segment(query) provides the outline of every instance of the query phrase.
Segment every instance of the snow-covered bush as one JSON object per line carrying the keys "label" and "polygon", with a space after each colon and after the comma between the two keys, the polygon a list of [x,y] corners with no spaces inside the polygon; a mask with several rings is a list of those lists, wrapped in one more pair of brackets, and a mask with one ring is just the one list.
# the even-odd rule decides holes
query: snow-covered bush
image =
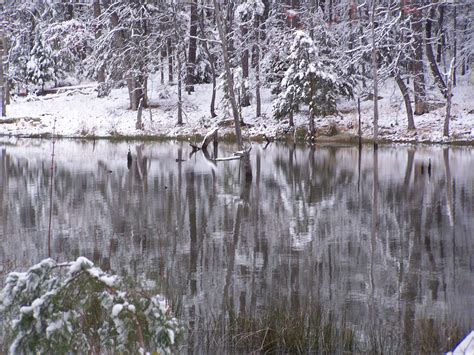
{"label": "snow-covered bush", "polygon": [[302,31],[297,31],[291,50],[289,58],[290,62],[290,67],[286,70],[285,75],[281,83],[282,92],[279,95],[274,105],[275,115],[280,117],[297,112],[301,104],[309,104],[310,116],[326,116],[336,113],[336,99],[338,95],[348,97],[352,95],[352,87],[336,75],[333,68],[328,65],[324,65],[320,59],[315,44],[308,34]]}
{"label": "snow-covered bush", "polygon": [[87,56],[91,52],[94,39],[94,36],[91,30],[85,23],[75,19],[53,23],[46,27],[43,32],[44,37],[53,50],[55,66],[62,71],[77,75],[80,75],[84,73],[83,62]]}
{"label": "snow-covered bush", "polygon": [[80,257],[73,263],[57,263],[51,259],[47,259],[32,267],[26,272],[11,272],[6,279],[5,286],[0,294],[0,328],[4,343],[10,344],[10,353],[67,353],[73,351],[98,353],[107,350],[136,353],[144,351],[156,351],[167,354],[176,343],[181,333],[181,328],[178,322],[170,313],[169,306],[163,297],[149,295],[144,291],[123,290],[124,285],[119,277],[105,273],[86,258]]}

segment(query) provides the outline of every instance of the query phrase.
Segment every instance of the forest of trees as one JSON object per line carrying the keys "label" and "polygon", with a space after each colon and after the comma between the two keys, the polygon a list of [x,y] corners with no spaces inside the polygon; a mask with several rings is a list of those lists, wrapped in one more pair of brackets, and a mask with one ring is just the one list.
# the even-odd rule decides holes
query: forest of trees
{"label": "forest of trees", "polygon": [[[257,0],[222,1],[216,0],[167,1],[163,0],[84,0],[78,1],[8,0],[2,4],[3,23],[1,37],[3,63],[1,77],[3,117],[11,95],[30,93],[42,94],[50,87],[60,85],[65,77],[99,81],[99,95],[107,95],[112,87],[124,86],[128,89],[130,110],[140,110],[148,105],[147,84],[152,75],[159,76],[162,85],[177,85],[177,124],[183,124],[182,93],[193,94],[195,84],[213,83],[213,94],[209,104],[209,116],[216,117],[220,108],[226,110],[234,120],[238,145],[243,146],[239,126],[243,123],[241,107],[254,105],[256,118],[261,116],[261,87],[270,87],[275,95],[273,116],[286,119],[293,126],[293,115],[304,105],[309,108],[309,138],[314,136],[314,116],[322,117],[336,113],[336,98],[371,98],[374,102],[374,139],[377,140],[378,86],[389,80],[396,82],[405,103],[407,128],[415,129],[414,115],[422,115],[430,110],[429,93],[433,88],[446,99],[445,135],[449,135],[449,115],[451,92],[458,76],[469,72],[473,60],[474,34],[472,23],[474,4],[471,0],[287,0],[283,1]],[[224,92],[223,107],[217,108],[215,93],[218,87]],[[142,124],[137,120],[137,129]]]}

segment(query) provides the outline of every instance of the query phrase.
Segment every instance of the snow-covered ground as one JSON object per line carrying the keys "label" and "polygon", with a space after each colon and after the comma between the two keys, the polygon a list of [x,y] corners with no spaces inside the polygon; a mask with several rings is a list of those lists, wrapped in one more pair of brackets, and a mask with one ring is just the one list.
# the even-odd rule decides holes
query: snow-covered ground
{"label": "snow-covered ground", "polygon": [[[143,110],[144,130],[136,130],[135,125],[137,113],[128,109],[128,96],[126,88],[114,89],[109,97],[97,98],[94,84],[78,86],[70,90],[59,90],[54,94],[39,97],[33,96],[14,98],[12,103],[7,108],[7,119],[0,119],[0,135],[30,136],[51,134],[55,123],[56,134],[67,137],[156,136],[176,137],[180,136],[203,135],[212,127],[220,122],[220,135],[233,134],[233,128],[230,117],[218,106],[222,94],[218,92],[216,104],[218,117],[213,119],[208,111],[212,89],[211,84],[195,85],[196,91],[190,95],[183,93],[184,105],[184,125],[177,126],[177,86],[163,86],[152,80],[149,85],[149,96],[152,107]],[[436,88],[432,88],[433,100],[439,102],[439,107],[421,116],[415,116],[416,131],[408,131],[405,107],[399,91],[393,82],[388,82],[381,91],[379,127],[381,139],[391,141],[416,142],[441,142],[458,141],[474,143],[474,79],[467,76],[460,80],[454,91],[452,114],[453,118],[450,127],[450,139],[444,139],[442,133],[446,108]],[[280,137],[286,134],[291,136],[287,120],[277,120],[273,118],[272,103],[274,96],[265,87],[262,91],[262,117],[255,118],[255,105],[243,108],[242,114],[247,125],[243,129],[244,139],[266,135],[270,137]],[[353,100],[338,102],[339,116],[315,119],[318,134],[328,134],[330,126],[337,127],[338,132],[357,136],[358,128],[357,103]],[[372,134],[373,101],[361,101],[363,137],[370,138]],[[304,108],[295,118],[296,126],[302,128],[301,133],[307,128],[308,112]]]}

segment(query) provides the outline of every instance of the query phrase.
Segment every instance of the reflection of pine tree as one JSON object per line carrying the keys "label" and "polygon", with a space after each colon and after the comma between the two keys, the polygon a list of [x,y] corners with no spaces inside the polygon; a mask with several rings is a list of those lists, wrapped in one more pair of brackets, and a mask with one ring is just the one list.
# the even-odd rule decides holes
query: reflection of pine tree
{"label": "reflection of pine tree", "polygon": [[41,88],[40,92],[44,92],[44,85],[49,81],[55,80],[55,75],[54,67],[53,54],[51,48],[46,44],[44,42],[41,36],[36,36],[35,43],[33,47],[31,52],[29,61],[27,63],[27,78],[28,82],[32,84]]}

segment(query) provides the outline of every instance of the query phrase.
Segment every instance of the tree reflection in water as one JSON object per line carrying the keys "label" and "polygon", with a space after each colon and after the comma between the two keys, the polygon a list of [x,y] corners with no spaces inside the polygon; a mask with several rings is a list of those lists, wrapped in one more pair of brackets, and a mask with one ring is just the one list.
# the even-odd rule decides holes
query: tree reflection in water
{"label": "tree reflection in water", "polygon": [[[256,143],[251,152],[252,179],[248,179],[239,161],[211,163],[199,152],[188,159],[188,145],[178,142],[130,143],[133,159],[129,171],[124,163],[129,143],[93,142],[65,141],[56,142],[55,193],[53,207],[53,257],[61,261],[84,255],[111,272],[146,280],[151,286],[166,280],[167,288],[181,300],[183,318],[190,324],[190,349],[201,345],[203,324],[218,319],[222,324],[238,315],[254,315],[267,311],[275,304],[284,305],[291,314],[302,313],[316,303],[352,327],[359,340],[369,339],[370,329],[385,329],[392,342],[415,346],[419,324],[437,324],[458,323],[461,334],[474,326],[472,316],[466,310],[474,309],[473,256],[474,204],[474,149],[468,148],[381,146],[372,154],[372,147],[332,147],[318,146],[312,148],[272,144],[265,149]],[[50,143],[39,140],[4,141],[0,158],[0,259],[25,267],[47,256],[48,189],[50,174],[48,162]],[[220,143],[219,152],[212,151],[213,157],[230,155],[235,147]],[[430,159],[432,167],[430,177],[425,169]]]}

